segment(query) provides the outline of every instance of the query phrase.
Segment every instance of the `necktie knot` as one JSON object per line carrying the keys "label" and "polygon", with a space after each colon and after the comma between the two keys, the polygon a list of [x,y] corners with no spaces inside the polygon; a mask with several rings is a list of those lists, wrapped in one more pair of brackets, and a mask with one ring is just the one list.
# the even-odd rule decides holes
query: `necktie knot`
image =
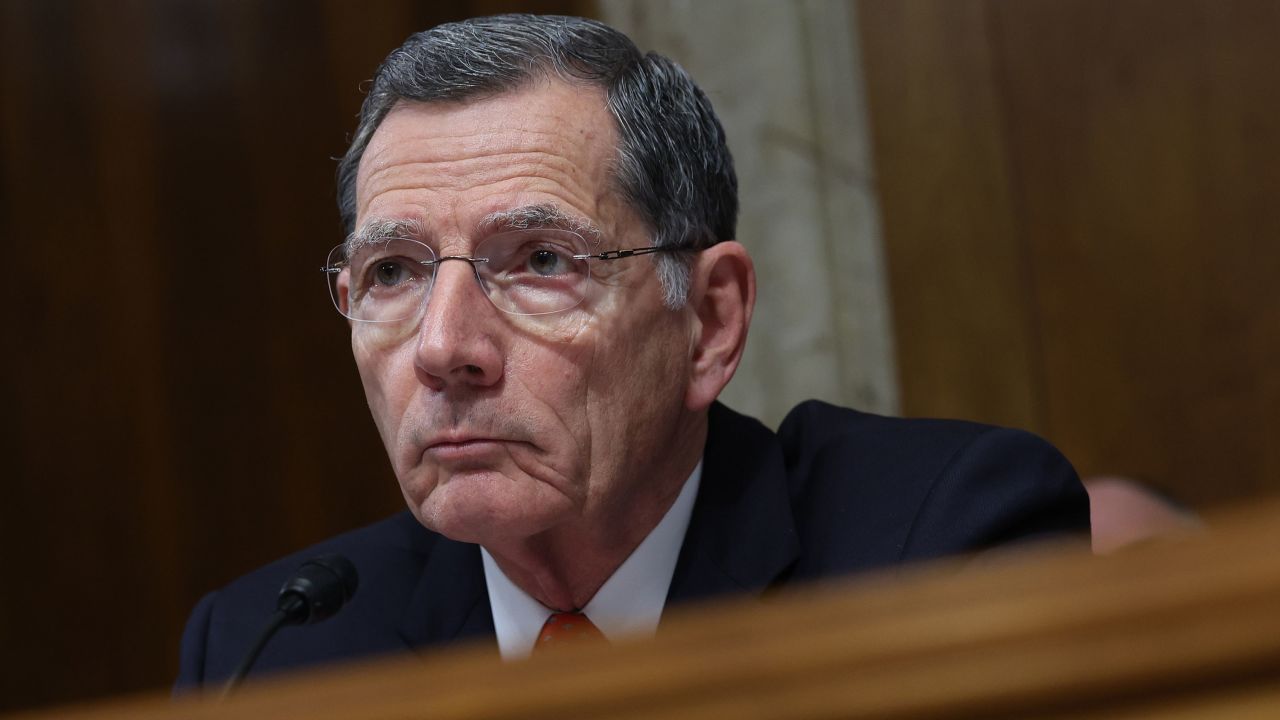
{"label": "necktie knot", "polygon": [[534,648],[535,653],[551,648],[578,644],[584,641],[600,641],[605,640],[603,633],[583,614],[579,612],[570,613],[553,613],[542,628]]}

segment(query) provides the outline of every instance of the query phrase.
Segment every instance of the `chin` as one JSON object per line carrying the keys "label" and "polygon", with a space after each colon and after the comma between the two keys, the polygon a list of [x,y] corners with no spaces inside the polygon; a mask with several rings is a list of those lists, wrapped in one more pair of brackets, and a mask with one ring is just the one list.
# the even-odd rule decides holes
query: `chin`
{"label": "chin", "polygon": [[468,473],[454,476],[436,486],[428,496],[413,506],[417,518],[427,528],[456,541],[488,545],[525,539],[552,528],[573,511],[563,495],[547,497],[550,493],[528,480],[516,481],[494,473],[473,474]]}

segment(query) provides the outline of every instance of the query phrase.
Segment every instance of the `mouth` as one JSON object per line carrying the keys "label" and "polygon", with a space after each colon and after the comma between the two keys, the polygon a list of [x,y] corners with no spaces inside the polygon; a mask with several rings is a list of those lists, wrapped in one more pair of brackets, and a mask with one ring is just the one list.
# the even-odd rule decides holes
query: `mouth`
{"label": "mouth", "polygon": [[427,444],[423,450],[422,457],[444,465],[455,465],[490,460],[506,452],[507,441],[498,438],[465,436],[437,439]]}

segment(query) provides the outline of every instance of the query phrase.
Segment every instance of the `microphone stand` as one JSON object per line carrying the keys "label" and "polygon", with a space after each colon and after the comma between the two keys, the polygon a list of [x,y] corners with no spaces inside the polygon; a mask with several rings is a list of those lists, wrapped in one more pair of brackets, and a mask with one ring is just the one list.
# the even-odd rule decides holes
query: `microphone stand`
{"label": "microphone stand", "polygon": [[306,602],[295,594],[291,594],[280,600],[280,607],[273,615],[245,657],[224,686],[221,696],[223,701],[235,691],[247,675],[265,647],[278,630],[285,625],[297,623],[300,617],[305,617]]}

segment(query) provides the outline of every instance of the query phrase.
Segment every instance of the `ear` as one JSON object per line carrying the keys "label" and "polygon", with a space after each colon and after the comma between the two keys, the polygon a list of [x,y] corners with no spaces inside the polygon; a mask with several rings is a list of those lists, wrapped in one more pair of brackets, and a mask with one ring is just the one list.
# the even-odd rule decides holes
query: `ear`
{"label": "ear", "polygon": [[735,372],[741,359],[753,310],[756,292],[754,266],[745,248],[737,241],[724,241],[702,251],[692,269],[688,309],[691,314],[690,381],[687,387],[685,402],[688,409],[695,411],[705,410],[718,396]]}
{"label": "ear", "polygon": [[337,295],[334,299],[337,306],[341,314],[345,317],[349,315],[350,269],[344,267],[338,275],[335,285]]}

